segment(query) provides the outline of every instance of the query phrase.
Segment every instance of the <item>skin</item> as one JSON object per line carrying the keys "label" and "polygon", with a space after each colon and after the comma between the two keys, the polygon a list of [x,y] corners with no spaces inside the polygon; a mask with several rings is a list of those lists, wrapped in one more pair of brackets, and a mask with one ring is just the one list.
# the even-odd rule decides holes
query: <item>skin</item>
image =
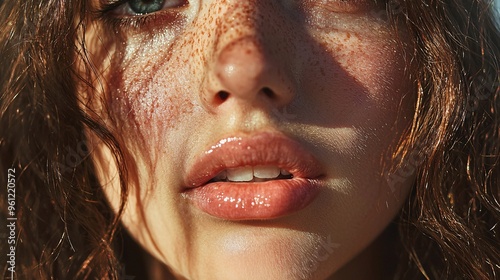
{"label": "skin", "polygon": [[[383,175],[388,164],[384,160],[413,116],[412,87],[405,73],[404,49],[393,40],[396,35],[379,16],[381,7],[364,1],[346,6],[337,1],[297,1],[302,7],[293,5],[294,1],[193,1],[179,9],[167,9],[150,16],[141,26],[119,10],[106,16],[125,20],[121,25],[90,18],[85,38],[90,59],[98,69],[93,91],[81,84],[81,98],[116,134],[126,154],[130,191],[123,224],[142,247],[161,263],[165,264],[180,278],[199,279],[352,279],[353,275],[374,265],[371,255],[377,255],[383,247],[369,246],[386,227],[398,212],[411,187],[406,183],[394,189]],[[279,131],[299,142],[320,161],[325,170],[324,187],[317,198],[307,208],[285,217],[266,221],[228,222],[208,215],[186,201],[182,196],[183,178],[196,157],[221,139],[242,134],[250,135],[265,131]],[[120,202],[120,190],[116,169],[110,151],[91,136],[95,145],[93,154],[99,177],[111,206],[116,210]],[[374,279],[376,275],[358,275],[356,279]],[[220,90],[229,93],[226,99],[220,99]],[[264,86],[272,90],[272,95],[263,93]]]}

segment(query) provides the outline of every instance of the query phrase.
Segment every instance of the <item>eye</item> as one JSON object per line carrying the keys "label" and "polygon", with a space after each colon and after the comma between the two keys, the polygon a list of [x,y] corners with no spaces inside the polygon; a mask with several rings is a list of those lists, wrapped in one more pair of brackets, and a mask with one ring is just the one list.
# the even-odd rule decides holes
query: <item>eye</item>
{"label": "eye", "polygon": [[110,10],[116,16],[122,17],[133,16],[138,16],[145,15],[161,11],[162,10],[181,7],[187,4],[188,0],[120,0],[112,2],[111,4],[106,4],[104,10],[109,12]]}
{"label": "eye", "polygon": [[189,6],[189,0],[99,0],[99,4],[94,11],[95,18],[107,26],[117,34],[122,31],[130,31],[137,32],[146,31],[151,32],[159,28],[168,27],[172,26],[175,22],[180,23],[184,17],[186,11]]}
{"label": "eye", "polygon": [[155,12],[161,10],[165,2],[165,0],[131,0],[127,3],[132,11],[137,14],[146,14]]}

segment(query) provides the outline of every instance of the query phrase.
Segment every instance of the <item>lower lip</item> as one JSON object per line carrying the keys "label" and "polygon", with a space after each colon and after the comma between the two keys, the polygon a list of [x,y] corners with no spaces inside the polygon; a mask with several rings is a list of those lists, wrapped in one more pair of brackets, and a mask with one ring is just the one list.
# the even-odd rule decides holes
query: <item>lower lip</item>
{"label": "lower lip", "polygon": [[312,202],[319,192],[319,181],[315,179],[294,178],[285,180],[276,180],[264,182],[243,182],[239,183],[231,182],[218,182],[212,183],[196,188],[188,190],[186,193],[189,199],[193,201],[195,205],[208,214],[222,219],[231,220],[255,220],[272,219],[288,215],[298,211],[304,208]]}

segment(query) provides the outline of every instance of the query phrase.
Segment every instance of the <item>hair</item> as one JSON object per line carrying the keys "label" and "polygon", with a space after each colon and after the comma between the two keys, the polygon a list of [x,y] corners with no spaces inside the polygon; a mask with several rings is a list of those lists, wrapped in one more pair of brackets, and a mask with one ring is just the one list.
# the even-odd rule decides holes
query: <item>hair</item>
{"label": "hair", "polygon": [[[97,74],[85,53],[84,30],[89,8],[83,0],[0,1],[0,182],[7,182],[9,168],[15,168],[16,193],[16,274],[18,278],[55,279],[86,278],[119,279],[122,264],[120,243],[116,239],[127,194],[127,169],[124,163],[124,153],[117,140],[102,120],[88,114],[89,108],[82,109],[82,102],[77,95],[77,83],[90,84],[91,74]],[[400,213],[399,230],[404,256],[395,277],[401,279],[496,279],[500,273],[499,230],[497,225],[500,220],[500,96],[499,92],[500,34],[494,20],[491,2],[476,0],[407,0],[391,1],[386,4],[389,17],[395,28],[404,28],[411,42],[411,79],[417,83],[415,115],[411,124],[401,139],[393,158],[398,164],[392,170],[392,179],[411,175],[416,177],[412,192]],[[86,131],[97,137],[111,150],[118,165],[122,192],[122,204],[117,213],[109,207],[95,173]],[[7,194],[0,191],[0,217],[5,221],[12,215],[8,211]],[[76,71],[75,66],[82,58],[86,65],[86,76]],[[2,262],[3,275],[9,274],[6,262]]]}

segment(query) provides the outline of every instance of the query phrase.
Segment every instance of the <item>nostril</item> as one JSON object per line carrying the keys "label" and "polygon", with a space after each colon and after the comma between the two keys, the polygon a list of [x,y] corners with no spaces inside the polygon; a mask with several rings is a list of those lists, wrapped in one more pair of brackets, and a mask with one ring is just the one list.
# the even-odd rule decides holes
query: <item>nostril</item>
{"label": "nostril", "polygon": [[[223,90],[219,90],[214,97],[214,101],[216,105],[219,105],[223,103],[230,97],[231,93],[228,93],[230,92]],[[270,88],[268,87],[264,87],[260,89],[259,94],[263,94],[263,96],[265,96],[269,99],[274,101],[278,99],[278,95]]]}
{"label": "nostril", "polygon": [[271,99],[275,99],[276,97],[276,93],[275,95],[274,91],[267,87],[263,87],[261,91],[268,97]]}
{"label": "nostril", "polygon": [[229,97],[229,93],[225,91],[220,91],[217,93],[217,97],[221,103],[225,101]]}

